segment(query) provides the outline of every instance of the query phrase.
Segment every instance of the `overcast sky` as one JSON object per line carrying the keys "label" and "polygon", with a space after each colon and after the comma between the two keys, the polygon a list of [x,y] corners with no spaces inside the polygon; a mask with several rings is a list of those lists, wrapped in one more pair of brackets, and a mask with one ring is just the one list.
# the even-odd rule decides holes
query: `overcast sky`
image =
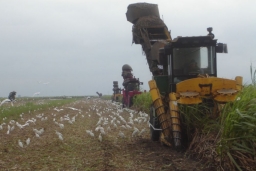
{"label": "overcast sky", "polygon": [[[105,94],[112,94],[113,81],[118,81],[121,88],[122,86],[121,67],[125,64],[129,64],[133,69],[134,76],[139,78],[144,84],[141,88],[148,90],[148,81],[152,78],[148,67],[146,59],[141,50],[141,45],[132,44],[132,24],[126,20],[127,5],[134,3],[146,1],[117,0],[0,0],[0,75],[0,97],[7,97],[10,91],[15,90],[20,96],[30,96],[39,91],[41,96],[97,95],[96,91]],[[250,83],[250,63],[256,68],[256,55],[254,51],[256,47],[256,0],[214,0],[210,1],[204,0],[149,0],[148,3],[158,4],[160,15],[171,32],[172,39],[178,36],[202,36],[208,34],[206,27],[212,27],[216,39],[220,42],[228,44],[228,54],[218,54],[218,77],[233,79],[238,75],[244,76],[244,83]]]}

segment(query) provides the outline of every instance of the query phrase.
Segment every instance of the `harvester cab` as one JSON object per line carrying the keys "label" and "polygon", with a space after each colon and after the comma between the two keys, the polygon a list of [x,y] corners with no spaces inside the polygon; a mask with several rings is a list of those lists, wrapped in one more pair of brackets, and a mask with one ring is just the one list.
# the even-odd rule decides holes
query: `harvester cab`
{"label": "harvester cab", "polygon": [[[217,43],[217,39],[213,39],[213,35],[210,31],[209,34],[205,36],[182,37],[178,37],[174,39],[162,48],[159,49],[159,53],[160,63],[163,67],[163,75],[168,75],[169,79],[169,87],[171,92],[176,92],[176,84],[182,81],[193,78],[200,77],[217,77],[217,62],[216,53],[227,53],[227,45],[222,43]],[[206,30],[213,30],[211,28]]]}

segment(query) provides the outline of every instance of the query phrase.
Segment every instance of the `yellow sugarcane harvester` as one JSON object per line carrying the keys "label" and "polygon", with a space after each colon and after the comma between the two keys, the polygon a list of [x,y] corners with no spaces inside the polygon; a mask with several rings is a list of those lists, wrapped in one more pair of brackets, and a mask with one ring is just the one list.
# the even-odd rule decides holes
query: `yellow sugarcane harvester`
{"label": "yellow sugarcane harvester", "polygon": [[137,44],[141,44],[143,50],[146,56],[149,66],[149,68],[153,75],[153,80],[149,81],[150,93],[152,98],[153,104],[150,111],[150,131],[152,140],[159,140],[161,136],[161,141],[170,146],[179,147],[182,145],[182,129],[179,108],[180,105],[194,105],[206,103],[211,105],[213,109],[213,115],[217,115],[222,105],[228,102],[234,101],[238,92],[242,89],[242,77],[238,76],[233,80],[221,78],[217,78],[217,53],[227,53],[227,45],[222,43],[217,43],[211,28],[207,28],[208,35],[204,36],[182,37],[180,36],[174,39],[172,39],[165,23],[160,19],[157,4],[144,3],[129,4],[126,15],[127,20],[134,24],[132,29],[133,39],[133,43]]}

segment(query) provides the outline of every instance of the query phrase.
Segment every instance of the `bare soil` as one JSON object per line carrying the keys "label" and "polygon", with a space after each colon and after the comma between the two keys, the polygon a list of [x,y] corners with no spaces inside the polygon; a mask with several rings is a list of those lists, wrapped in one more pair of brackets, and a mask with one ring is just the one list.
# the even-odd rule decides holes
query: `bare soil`
{"label": "bare soil", "polygon": [[[148,123],[149,116],[142,112],[122,109],[121,110],[120,105],[114,104],[109,101],[97,99],[83,99],[60,107],[34,111],[21,115],[20,119],[10,122],[13,118],[8,118],[0,122],[3,128],[0,132],[0,170],[74,170],[97,171],[147,171],[151,170],[172,171],[189,171],[216,170],[213,168],[208,168],[206,164],[193,158],[188,158],[189,155],[183,152],[179,152],[158,142],[151,141]],[[96,131],[97,124],[100,118],[104,119],[99,126],[104,128],[105,134],[102,134],[102,141],[99,140],[100,130]],[[29,125],[21,129],[16,124],[16,122],[23,125],[29,120],[33,120],[36,119],[35,123],[30,122]],[[44,128],[44,132],[38,138],[33,130],[38,129]],[[135,127],[140,131],[145,128],[145,132],[132,136]],[[7,135],[8,125],[15,128]],[[92,130],[94,137],[88,134],[85,130]],[[56,131],[62,134],[63,140],[59,139]],[[128,123],[132,112],[132,116],[133,124]],[[18,145],[19,139],[23,144],[23,148]],[[28,145],[24,142],[29,138],[31,139]],[[120,131],[124,134],[123,138],[119,135]],[[63,124],[65,128],[62,128],[57,124]],[[131,128],[126,127],[130,124]],[[68,121],[68,117],[72,122]],[[117,125],[116,129],[114,124]]]}

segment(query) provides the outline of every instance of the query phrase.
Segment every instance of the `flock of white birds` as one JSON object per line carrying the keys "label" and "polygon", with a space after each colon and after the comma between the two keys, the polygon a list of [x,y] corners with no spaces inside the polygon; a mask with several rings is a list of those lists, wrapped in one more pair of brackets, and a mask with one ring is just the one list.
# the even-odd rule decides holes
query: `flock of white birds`
{"label": "flock of white birds", "polygon": [[[77,120],[85,119],[89,121],[92,116],[95,118],[97,115],[98,121],[94,123],[94,127],[87,128],[85,124],[84,135],[92,138],[100,142],[103,142],[106,136],[116,136],[117,139],[141,137],[149,129],[148,126],[149,115],[143,112],[140,112],[125,108],[121,108],[121,104],[117,103],[113,103],[110,101],[98,99],[99,98],[93,99],[83,99],[64,106],[60,107],[49,108],[49,112],[42,113],[33,115],[33,113],[39,113],[35,111],[29,111],[28,114],[22,113],[20,115],[20,119],[12,120],[5,117],[0,123],[0,137],[7,138],[17,130],[21,136],[23,131],[30,132],[30,133],[23,137],[19,136],[17,140],[18,140],[17,145],[20,148],[27,148],[30,144],[34,142],[38,139],[44,138],[45,130],[46,128],[42,127],[42,123],[49,122],[46,124],[55,124],[55,130],[51,130],[51,133],[56,135],[59,141],[65,141],[65,135],[62,130],[70,128],[70,124],[76,124]],[[79,103],[80,107],[78,108],[72,106],[77,106],[76,103]],[[67,123],[69,126],[66,128]],[[50,130],[47,130],[49,134]],[[94,104],[90,105],[87,104]]]}

